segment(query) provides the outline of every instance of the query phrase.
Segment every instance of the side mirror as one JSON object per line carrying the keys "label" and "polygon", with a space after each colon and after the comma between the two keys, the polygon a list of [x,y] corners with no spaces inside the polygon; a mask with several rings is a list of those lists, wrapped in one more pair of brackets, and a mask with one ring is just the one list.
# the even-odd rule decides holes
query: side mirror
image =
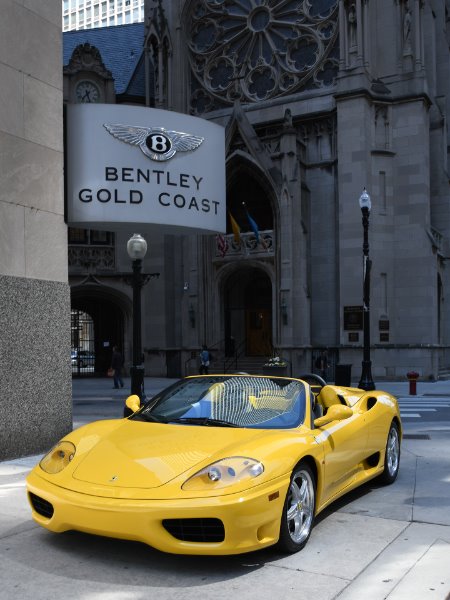
{"label": "side mirror", "polygon": [[125,400],[126,407],[132,411],[132,413],[134,413],[140,409],[141,405],[139,396],[134,394],[135,395],[131,395]]}
{"label": "side mirror", "polygon": [[321,427],[331,422],[344,420],[350,418],[354,414],[352,409],[346,405],[338,404],[334,404],[328,408],[326,415],[323,416],[314,420],[314,427]]}

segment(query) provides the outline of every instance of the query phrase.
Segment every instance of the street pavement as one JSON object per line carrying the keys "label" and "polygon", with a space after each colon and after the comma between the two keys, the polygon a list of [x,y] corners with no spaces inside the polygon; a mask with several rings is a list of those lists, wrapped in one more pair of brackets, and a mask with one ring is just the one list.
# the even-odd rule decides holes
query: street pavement
{"label": "street pavement", "polygon": [[[49,600],[65,598],[69,600],[176,600],[221,599],[237,596],[242,600],[262,600],[289,595],[299,600],[312,597],[316,600],[450,600],[450,381],[417,382],[417,395],[409,395],[408,382],[380,382],[376,387],[391,392],[399,398],[404,428],[400,471],[396,483],[385,488],[372,481],[341,499],[319,516],[307,546],[299,553],[288,556],[279,554],[273,549],[232,557],[189,557],[163,554],[143,544],[97,537],[74,532],[57,535],[46,531],[33,522],[25,493],[25,476],[41,457],[36,456],[0,462],[0,600]],[[98,419],[121,418],[129,381],[122,390],[113,390],[110,379],[82,379],[73,381],[73,427]],[[162,378],[146,378],[146,392],[149,397],[173,381]]]}

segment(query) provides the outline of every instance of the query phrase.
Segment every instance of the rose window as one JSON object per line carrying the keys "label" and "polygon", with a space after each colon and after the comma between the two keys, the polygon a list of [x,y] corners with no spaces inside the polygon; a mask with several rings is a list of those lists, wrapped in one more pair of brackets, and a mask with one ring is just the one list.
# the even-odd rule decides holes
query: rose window
{"label": "rose window", "polygon": [[186,30],[191,68],[194,75],[191,92],[191,103],[195,113],[232,103],[236,98],[245,103],[260,101],[312,88],[321,88],[333,85],[338,70],[337,27],[338,0],[193,0],[187,21]]}

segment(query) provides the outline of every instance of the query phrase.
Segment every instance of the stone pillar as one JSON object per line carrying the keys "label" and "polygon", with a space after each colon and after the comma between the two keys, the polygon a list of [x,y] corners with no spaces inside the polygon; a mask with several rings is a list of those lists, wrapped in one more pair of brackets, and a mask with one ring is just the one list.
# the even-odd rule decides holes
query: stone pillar
{"label": "stone pillar", "polygon": [[0,422],[0,459],[44,452],[72,428],[71,371],[70,352],[70,299],[67,268],[67,230],[64,220],[63,175],[63,114],[61,30],[61,3],[24,5],[12,0],[4,0],[0,30],[0,75],[2,82],[2,104],[0,116],[0,394],[0,410],[4,418]]}

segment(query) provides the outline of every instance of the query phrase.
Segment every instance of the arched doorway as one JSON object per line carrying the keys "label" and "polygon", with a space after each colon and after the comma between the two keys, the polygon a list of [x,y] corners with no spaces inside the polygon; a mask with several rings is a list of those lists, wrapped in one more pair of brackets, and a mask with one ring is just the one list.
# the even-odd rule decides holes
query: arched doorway
{"label": "arched doorway", "polygon": [[[115,302],[114,295],[105,291],[72,288],[71,313],[72,348],[72,376],[98,376],[105,375],[110,365],[113,345],[117,345],[124,351],[125,327],[125,311],[120,301]],[[74,356],[76,351],[76,361]]]}
{"label": "arched doorway", "polygon": [[224,314],[226,349],[226,353],[229,357],[236,352],[240,355],[253,356],[270,356],[272,352],[272,286],[269,276],[261,269],[253,267],[246,267],[234,272],[226,281],[224,291]]}
{"label": "arched doorway", "polygon": [[81,310],[75,309],[71,309],[71,355],[72,375],[87,375],[95,371],[95,343],[94,322],[91,316],[87,313]]}
{"label": "arched doorway", "polygon": [[273,192],[265,175],[248,160],[239,154],[230,159],[227,164],[227,233],[234,233],[231,218],[236,222],[242,232],[254,231],[255,224],[260,232],[274,230],[274,217],[272,205],[273,201]]}

